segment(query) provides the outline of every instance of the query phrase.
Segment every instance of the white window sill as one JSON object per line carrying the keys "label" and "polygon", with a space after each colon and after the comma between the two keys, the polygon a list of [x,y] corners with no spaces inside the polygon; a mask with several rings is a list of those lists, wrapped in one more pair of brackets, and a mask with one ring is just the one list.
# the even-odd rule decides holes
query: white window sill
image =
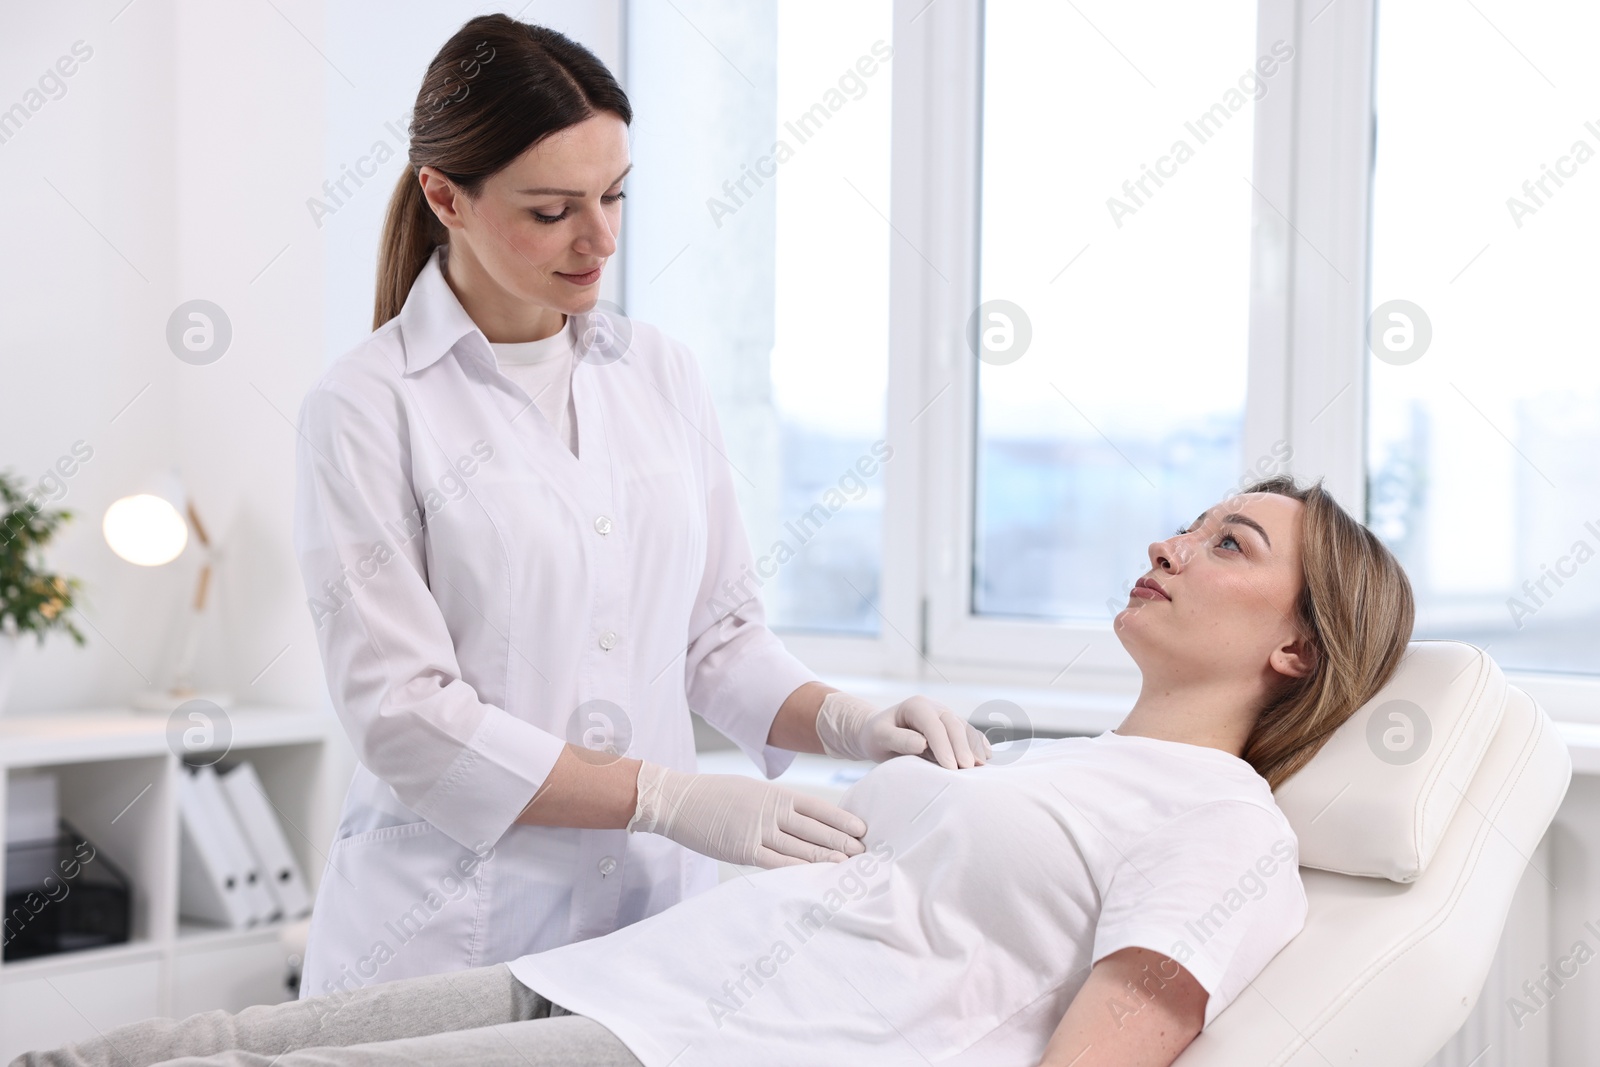
{"label": "white window sill", "polygon": [[[885,706],[917,693],[938,700],[969,720],[987,701],[1006,700],[1023,710],[1028,720],[1020,725],[1041,736],[1066,735],[1094,735],[1117,726],[1135,698],[1129,692],[1097,692],[1059,688],[913,680],[892,677],[831,675],[825,679],[829,684]],[[1510,672],[1507,680],[1531,694],[1551,716],[1571,752],[1575,774],[1600,775],[1600,681],[1564,676],[1533,675]],[[1003,725],[1000,721],[987,716],[973,722],[981,728]]]}
{"label": "white window sill", "polygon": [[[938,700],[982,729],[1011,725],[1038,736],[1095,735],[1118,725],[1135,699],[1137,679],[1131,676],[1120,690],[1100,690],[1032,685],[1005,685],[988,682],[920,680],[883,675],[823,672],[824,682],[886,707],[916,693]],[[1508,672],[1508,681],[1532,696],[1551,717],[1571,751],[1575,774],[1600,775],[1600,678]],[[697,746],[703,754],[733,748],[725,739],[702,732]],[[1015,707],[982,708],[989,701],[1007,701]],[[1021,712],[1021,721],[1007,722]],[[801,759],[826,760],[820,756]]]}

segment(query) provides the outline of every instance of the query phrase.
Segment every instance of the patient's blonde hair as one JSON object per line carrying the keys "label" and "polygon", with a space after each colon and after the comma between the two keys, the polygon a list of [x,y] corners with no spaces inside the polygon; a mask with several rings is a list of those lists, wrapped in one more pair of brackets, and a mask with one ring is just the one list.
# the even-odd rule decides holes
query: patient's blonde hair
{"label": "patient's blonde hair", "polygon": [[1316,650],[1316,663],[1308,675],[1288,682],[1267,701],[1248,739],[1242,755],[1275,790],[1310,761],[1332,734],[1388,681],[1406,653],[1414,621],[1413,593],[1408,577],[1396,558],[1370,530],[1353,517],[1318,483],[1300,488],[1291,476],[1276,476],[1243,487],[1241,493],[1271,493],[1290,497],[1304,504],[1302,535],[1303,586],[1297,605],[1297,623]]}

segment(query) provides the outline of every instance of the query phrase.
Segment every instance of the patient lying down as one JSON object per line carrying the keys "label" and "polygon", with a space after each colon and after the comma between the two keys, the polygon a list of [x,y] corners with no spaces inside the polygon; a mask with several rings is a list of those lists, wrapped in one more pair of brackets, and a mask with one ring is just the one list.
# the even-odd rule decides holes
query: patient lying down
{"label": "patient lying down", "polygon": [[1024,1066],[1169,1065],[1299,931],[1306,913],[1294,835],[1271,792],[1309,760],[1330,734],[1389,678],[1405,650],[1413,618],[1410,585],[1394,558],[1324,492],[1283,478],[1257,483],[1149,549],[1150,568],[1115,621],[1115,631],[1143,674],[1140,695],[1118,728],[1093,737],[1011,742],[984,765],[953,771],[913,755],[892,759],[869,772],[840,803],[867,821],[866,851],[841,863],[802,864],[743,875],[620,931],[490,967],[373,986],[355,994],[126,1026],[80,1045],[22,1057],[17,1064],[90,1063],[130,1067],[190,1056],[215,1064],[342,1065],[443,1063],[676,1067],[755,1064]]}

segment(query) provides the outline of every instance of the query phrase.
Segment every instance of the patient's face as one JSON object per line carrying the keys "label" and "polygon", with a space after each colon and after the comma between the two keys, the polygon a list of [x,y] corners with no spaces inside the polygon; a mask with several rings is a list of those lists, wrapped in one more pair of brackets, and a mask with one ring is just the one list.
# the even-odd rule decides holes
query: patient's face
{"label": "patient's face", "polygon": [[1151,567],[1140,583],[1155,583],[1161,591],[1136,586],[1114,624],[1120,640],[1145,673],[1188,682],[1259,679],[1270,683],[1285,676],[1286,659],[1273,653],[1299,636],[1294,620],[1303,581],[1301,558],[1303,503],[1279,494],[1259,493],[1230,496],[1170,538],[1150,544],[1148,551]]}

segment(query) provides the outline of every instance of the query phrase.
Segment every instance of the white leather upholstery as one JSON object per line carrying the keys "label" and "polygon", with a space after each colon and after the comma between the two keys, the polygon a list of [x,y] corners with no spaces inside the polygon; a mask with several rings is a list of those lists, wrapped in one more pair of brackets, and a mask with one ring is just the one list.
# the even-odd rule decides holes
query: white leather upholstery
{"label": "white leather upholstery", "polygon": [[[1310,905],[1305,928],[1177,1060],[1178,1067],[1326,1067],[1330,1064],[1420,1067],[1461,1027],[1483,987],[1516,888],[1571,779],[1571,757],[1548,717],[1523,691],[1506,685],[1497,729],[1425,868],[1410,884],[1305,868],[1301,871]],[[1430,717],[1445,715],[1429,692],[1456,693],[1449,672],[1462,653],[1412,655],[1402,667],[1406,689]],[[1319,753],[1313,764],[1357,758],[1351,774],[1363,772],[1373,753],[1343,749]],[[1403,810],[1382,815],[1374,808],[1372,818],[1420,819],[1426,836],[1428,815]],[[1300,822],[1301,816],[1290,816],[1303,840],[1317,839],[1318,827]],[[1373,826],[1373,834],[1394,835],[1394,827]],[[1549,872],[1527,871],[1527,877],[1546,877]]]}
{"label": "white leather upholstery", "polygon": [[1299,835],[1300,865],[1342,873],[1382,877],[1401,882],[1411,882],[1432,859],[1499,725],[1506,695],[1505,677],[1490,657],[1472,645],[1454,641],[1413,641],[1395,677],[1333,735],[1309,765],[1278,789],[1274,797]]}

